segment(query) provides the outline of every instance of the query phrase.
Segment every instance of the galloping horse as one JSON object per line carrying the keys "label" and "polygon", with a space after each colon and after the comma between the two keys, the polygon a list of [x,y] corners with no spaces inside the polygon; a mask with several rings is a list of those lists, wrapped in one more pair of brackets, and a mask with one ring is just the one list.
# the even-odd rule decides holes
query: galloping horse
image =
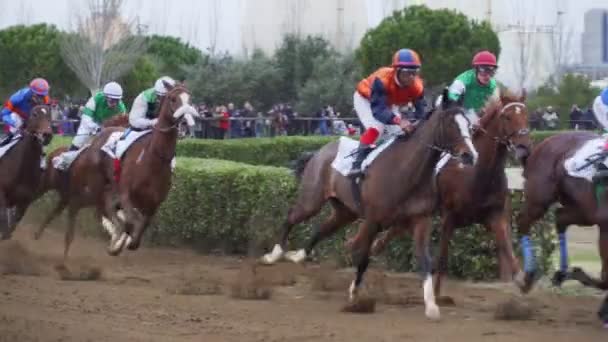
{"label": "galloping horse", "polygon": [[[116,162],[101,150],[112,133],[124,131],[119,127],[107,127],[93,139],[90,146],[79,155],[71,165],[67,175],[62,171],[55,170],[50,181],[60,193],[60,201],[37,231],[34,238],[39,238],[48,224],[68,206],[68,229],[65,236],[64,260],[67,256],[74,234],[76,216],[80,209],[95,205],[97,217],[112,236],[108,252],[112,255],[118,255],[127,241],[130,249],[137,248],[142,234],[154,212],[166,197],[170,184],[171,171],[170,163],[175,151],[179,123],[186,117],[193,121],[192,117],[198,115],[191,105],[190,93],[181,85],[173,87],[165,83],[169,92],[160,103],[159,119],[152,133],[137,140],[126,152],[122,158],[122,167],[120,171],[120,184],[115,183]],[[140,209],[146,218],[143,225],[136,220]],[[119,192],[119,204],[114,199],[118,188]],[[49,160],[61,152],[54,151]],[[124,209],[125,217],[120,209]],[[118,233],[117,228],[123,228]]]}
{"label": "galloping horse", "polygon": [[102,166],[107,178],[116,177],[118,172],[118,181],[112,185],[118,188],[118,195],[120,207],[124,210],[125,220],[119,220],[114,206],[113,224],[122,231],[115,233],[118,239],[114,239],[109,250],[110,254],[116,255],[120,253],[125,246],[131,250],[135,250],[139,247],[142,236],[159,207],[166,198],[171,185],[171,162],[175,154],[178,135],[178,127],[184,118],[190,127],[194,125],[194,117],[200,116],[192,104],[190,91],[181,84],[173,86],[165,82],[168,92],[161,104],[158,121],[154,128],[152,133],[144,136],[133,143],[122,157],[120,170],[116,169],[115,160],[106,154],[102,154],[101,161]]}
{"label": "galloping horse", "polygon": [[[534,149],[527,161],[524,171],[525,182],[524,187],[524,205],[517,219],[518,229],[521,236],[524,258],[525,283],[521,287],[526,292],[532,287],[535,277],[535,261],[529,235],[531,225],[545,214],[549,207],[556,202],[563,206],[556,209],[556,227],[560,244],[560,268],[552,279],[557,286],[567,279],[575,279],[586,285],[602,290],[608,290],[608,214],[606,182],[595,184],[589,179],[571,176],[566,168],[566,162],[580,149],[595,141],[598,147],[602,148],[605,138],[589,132],[566,132],[547,138]],[[598,246],[602,264],[601,279],[593,279],[580,268],[568,269],[568,261],[566,231],[570,225],[590,226],[595,224],[599,225],[599,239]],[[608,297],[607,295],[598,314],[608,328]],[[586,163],[588,168],[595,168],[595,164],[600,164],[602,160]]]}
{"label": "galloping horse", "polygon": [[[485,225],[487,229],[494,232],[497,245],[501,280],[506,281],[511,280],[520,270],[518,259],[514,256],[511,239],[510,221],[511,215],[508,185],[505,168],[509,150],[513,153],[515,158],[524,162],[532,147],[528,126],[528,115],[524,94],[519,98],[508,95],[502,95],[500,100],[490,101],[482,111],[483,115],[480,119],[478,128],[473,137],[474,146],[479,153],[479,160],[474,168],[461,168],[455,161],[448,161],[438,173],[437,178],[442,226],[441,230],[440,251],[437,266],[437,277],[435,283],[435,296],[440,296],[442,278],[446,276],[448,260],[448,245],[455,229],[478,223]],[[391,239],[404,232],[409,227],[400,225],[383,232],[382,236],[373,243],[372,252],[377,255]]]}
{"label": "galloping horse", "polygon": [[332,216],[316,229],[306,248],[289,257],[295,262],[303,261],[321,239],[328,237],[342,227],[362,216],[366,234],[361,237],[363,247],[352,257],[357,265],[357,274],[349,289],[351,302],[355,300],[369,262],[369,249],[379,227],[383,226],[387,227],[397,222],[408,221],[423,229],[416,229],[417,254],[425,279],[424,294],[427,317],[438,318],[440,312],[434,301],[427,248],[428,237],[421,233],[429,231],[430,220],[426,220],[435,205],[436,194],[432,182],[432,171],[442,152],[447,152],[468,164],[474,164],[477,154],[470,140],[467,121],[460,106],[437,111],[407,138],[400,138],[382,152],[368,168],[361,186],[360,207],[351,190],[351,179],[342,175],[330,167],[338,151],[338,142],[329,143],[323,147],[307,161],[301,173],[301,182],[296,202],[289,211],[288,218],[282,227],[283,233],[280,245],[275,245],[272,252],[264,256],[263,261],[267,263],[273,263],[283,256],[290,230],[295,225],[319,213],[324,204],[329,201],[333,209]]}
{"label": "galloping horse", "polygon": [[[45,105],[38,105],[33,108],[23,130],[19,133],[21,137],[0,160],[0,231],[2,239],[9,239],[28,207],[36,198],[36,193],[41,183],[41,160],[43,152],[43,146],[49,145],[53,135],[51,125],[50,108]],[[7,208],[16,208],[14,216],[8,223]]]}

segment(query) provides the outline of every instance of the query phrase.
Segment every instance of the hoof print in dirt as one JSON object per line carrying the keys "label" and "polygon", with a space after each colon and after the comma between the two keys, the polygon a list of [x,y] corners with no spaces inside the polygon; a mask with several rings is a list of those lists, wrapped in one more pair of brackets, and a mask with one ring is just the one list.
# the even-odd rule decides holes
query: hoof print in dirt
{"label": "hoof print in dirt", "polygon": [[353,302],[348,303],[342,308],[341,312],[358,313],[371,313],[375,312],[376,302],[376,298],[362,296]]}
{"label": "hoof print in dirt", "polygon": [[530,305],[522,302],[515,299],[511,299],[503,303],[498,304],[494,314],[494,318],[498,320],[529,320],[533,318],[534,311]]}
{"label": "hoof print in dirt", "polygon": [[80,265],[73,271],[69,270],[64,264],[60,264],[55,266],[55,270],[59,276],[61,280],[70,281],[94,281],[102,279],[102,271],[99,267]]}
{"label": "hoof print in dirt", "polygon": [[233,282],[231,286],[231,297],[236,299],[253,300],[267,300],[271,298],[272,291],[263,277],[258,274],[256,268],[257,266],[255,262],[247,262],[242,266]]}

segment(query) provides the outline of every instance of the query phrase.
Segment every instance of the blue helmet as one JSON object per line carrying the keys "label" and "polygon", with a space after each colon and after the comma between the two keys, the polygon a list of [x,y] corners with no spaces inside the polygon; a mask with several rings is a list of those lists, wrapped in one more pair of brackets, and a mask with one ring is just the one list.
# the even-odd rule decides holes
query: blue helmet
{"label": "blue helmet", "polygon": [[608,106],[608,87],[607,87],[600,93],[600,97],[604,105]]}

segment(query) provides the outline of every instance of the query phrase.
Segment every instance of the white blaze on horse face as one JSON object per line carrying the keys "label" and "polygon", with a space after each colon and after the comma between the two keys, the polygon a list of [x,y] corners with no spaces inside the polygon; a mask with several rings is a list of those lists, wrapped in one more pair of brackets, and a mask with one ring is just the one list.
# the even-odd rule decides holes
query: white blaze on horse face
{"label": "white blaze on horse face", "polygon": [[469,124],[468,120],[464,116],[464,115],[459,113],[454,116],[454,120],[455,120],[460,130],[461,135],[463,138],[473,157],[473,163],[475,164],[478,158],[478,154],[472,142],[470,133],[469,128]]}
{"label": "white blaze on horse face", "polygon": [[173,115],[174,119],[179,120],[185,115],[188,114],[190,117],[190,119],[186,118],[189,126],[193,126],[194,120],[191,118],[195,117],[199,117],[198,113],[190,103],[190,95],[186,93],[179,94],[181,101],[181,106],[177,109]]}

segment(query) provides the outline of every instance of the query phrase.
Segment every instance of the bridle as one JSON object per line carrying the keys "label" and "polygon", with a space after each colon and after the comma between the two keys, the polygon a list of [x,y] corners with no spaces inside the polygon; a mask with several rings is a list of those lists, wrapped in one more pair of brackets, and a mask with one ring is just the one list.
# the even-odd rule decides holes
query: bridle
{"label": "bridle", "polygon": [[[531,131],[527,128],[522,128],[520,129],[502,136],[498,136],[490,137],[494,140],[499,144],[504,145],[508,150],[512,151],[515,147],[512,140],[515,137],[528,135]],[[502,117],[509,108],[514,107],[518,107],[521,109],[526,108],[525,104],[521,102],[511,102],[503,107],[497,117]],[[488,134],[487,130],[479,125],[476,129],[484,134]]]}

